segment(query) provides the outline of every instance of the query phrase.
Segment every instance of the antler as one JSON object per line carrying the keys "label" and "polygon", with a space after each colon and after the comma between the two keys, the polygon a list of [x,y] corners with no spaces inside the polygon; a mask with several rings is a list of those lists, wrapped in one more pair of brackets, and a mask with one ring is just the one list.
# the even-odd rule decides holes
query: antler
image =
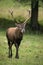
{"label": "antler", "polygon": [[9,12],[13,18],[13,9],[10,9]]}
{"label": "antler", "polygon": [[25,26],[29,18],[27,18],[24,22]]}

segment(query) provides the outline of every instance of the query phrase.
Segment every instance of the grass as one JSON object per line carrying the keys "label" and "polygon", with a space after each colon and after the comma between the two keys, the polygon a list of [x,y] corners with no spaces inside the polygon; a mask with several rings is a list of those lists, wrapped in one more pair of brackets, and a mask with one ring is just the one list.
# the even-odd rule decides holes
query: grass
{"label": "grass", "polygon": [[43,65],[43,34],[38,34],[40,35],[36,34],[24,34],[24,36],[19,49],[19,59],[15,59],[15,55],[16,49],[15,51],[15,46],[12,47],[13,51],[13,55],[12,59],[9,59],[8,56],[8,49],[7,40],[5,35],[5,31],[4,30],[0,30],[0,65]]}

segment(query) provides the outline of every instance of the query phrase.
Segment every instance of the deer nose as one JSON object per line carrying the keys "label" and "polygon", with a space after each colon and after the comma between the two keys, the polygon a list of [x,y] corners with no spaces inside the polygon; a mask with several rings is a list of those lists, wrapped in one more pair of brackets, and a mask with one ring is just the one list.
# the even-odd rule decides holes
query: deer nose
{"label": "deer nose", "polygon": [[25,29],[22,29],[21,32],[24,33],[25,31]]}

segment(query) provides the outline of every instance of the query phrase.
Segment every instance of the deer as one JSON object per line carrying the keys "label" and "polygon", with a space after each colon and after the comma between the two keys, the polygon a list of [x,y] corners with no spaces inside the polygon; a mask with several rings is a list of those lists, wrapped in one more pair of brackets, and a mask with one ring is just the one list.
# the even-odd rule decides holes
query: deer
{"label": "deer", "polygon": [[[21,41],[22,41],[25,30],[25,29],[27,22],[28,19],[27,19],[22,23],[15,23],[16,26],[15,27],[11,27],[6,30],[6,39],[7,37],[9,51],[8,56],[10,58],[12,58],[12,45],[14,44],[16,49],[16,53],[15,58],[19,59],[17,58],[19,58],[19,53],[18,52]],[[11,13],[11,12],[10,11],[10,13]]]}
{"label": "deer", "polygon": [[26,25],[27,21],[26,23],[27,20],[24,21],[26,22],[20,23],[15,23],[16,26],[15,27],[11,27],[6,30],[6,36],[8,43],[9,53],[8,57],[11,58],[12,58],[12,45],[14,44],[16,49],[16,53],[15,58],[19,59],[17,58],[19,58],[19,54],[18,51],[21,41],[22,41],[25,30]]}

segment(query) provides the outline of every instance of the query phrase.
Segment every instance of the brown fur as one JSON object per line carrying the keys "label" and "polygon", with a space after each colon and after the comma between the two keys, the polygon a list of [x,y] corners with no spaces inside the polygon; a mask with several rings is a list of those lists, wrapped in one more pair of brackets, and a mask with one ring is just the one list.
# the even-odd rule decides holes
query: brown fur
{"label": "brown fur", "polygon": [[15,44],[16,50],[16,58],[19,58],[18,53],[18,49],[23,36],[23,33],[22,33],[20,28],[16,27],[11,27],[13,28],[8,28],[6,32],[6,36],[8,41],[9,49],[9,57],[12,57],[12,45]]}

